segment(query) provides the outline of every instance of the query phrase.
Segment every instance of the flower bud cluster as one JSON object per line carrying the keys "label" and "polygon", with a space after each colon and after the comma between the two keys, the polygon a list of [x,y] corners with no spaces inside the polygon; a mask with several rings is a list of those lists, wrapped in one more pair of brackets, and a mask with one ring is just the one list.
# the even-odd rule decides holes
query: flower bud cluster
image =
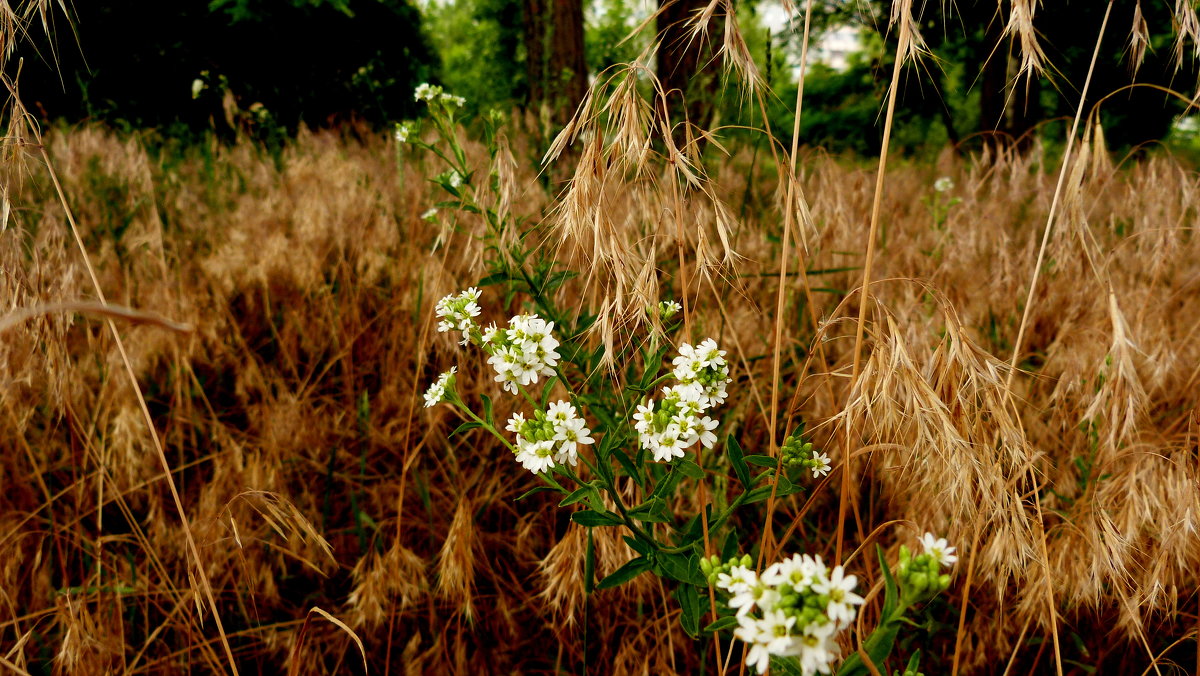
{"label": "flower bud cluster", "polygon": [[536,474],[553,468],[556,463],[577,465],[578,445],[589,445],[595,442],[584,420],[577,416],[575,407],[567,402],[559,401],[550,405],[547,411],[535,411],[533,419],[526,420],[522,414],[516,413],[509,420],[506,429],[516,435],[516,459],[528,470]]}
{"label": "flower bud cluster", "polygon": [[539,381],[540,376],[552,377],[560,356],[556,349],[561,343],[551,335],[555,324],[546,321],[534,313],[510,318],[508,329],[498,329],[494,323],[481,333],[481,343],[490,356],[488,360],[497,373],[495,380],[502,383],[505,390],[517,394],[519,386],[526,386]]}
{"label": "flower bud cluster", "polygon": [[912,604],[928,600],[949,587],[950,575],[941,572],[942,567],[951,567],[958,559],[954,554],[955,548],[949,546],[945,538],[937,538],[931,533],[926,533],[920,541],[925,551],[921,554],[914,556],[907,547],[902,545],[899,552],[899,562],[896,575],[902,590],[902,595],[907,603]]}
{"label": "flower bud cluster", "polygon": [[478,302],[481,291],[473,286],[459,294],[446,296],[439,300],[435,308],[437,316],[442,318],[437,327],[438,332],[462,331],[463,335],[462,345],[466,345],[471,336],[472,332],[478,332],[478,325],[474,319],[482,312]]}
{"label": "flower bud cluster", "polygon": [[803,442],[799,436],[787,436],[781,448],[783,464],[786,468],[800,468],[811,470],[814,479],[830,472],[831,462],[829,456],[814,450],[811,443]]}
{"label": "flower bud cluster", "polygon": [[458,368],[452,367],[450,371],[442,373],[437,380],[428,389],[424,395],[425,402],[424,406],[428,408],[446,400],[446,391],[449,387],[453,392],[453,378]]}
{"label": "flower bud cluster", "polygon": [[852,624],[864,599],[855,593],[857,577],[845,575],[841,565],[829,570],[818,556],[797,555],[772,565],[759,576],[751,569],[751,558],[747,555],[723,562],[716,556],[701,560],[700,566],[712,585],[728,594],[725,604],[736,612],[738,623],[734,636],[750,645],[747,660],[761,674],[769,668],[771,656],[796,657],[803,674],[831,673],[833,663],[841,656],[836,636]]}

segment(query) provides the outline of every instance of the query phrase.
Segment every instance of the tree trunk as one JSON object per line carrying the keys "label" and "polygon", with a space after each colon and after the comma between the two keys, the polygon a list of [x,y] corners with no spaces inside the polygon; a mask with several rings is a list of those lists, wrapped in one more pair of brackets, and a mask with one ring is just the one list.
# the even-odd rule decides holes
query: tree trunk
{"label": "tree trunk", "polygon": [[979,129],[984,135],[985,139],[997,145],[1006,146],[1008,142],[1002,137],[1008,130],[1006,122],[1006,96],[1005,89],[1007,85],[1008,59],[1003,46],[997,47],[1002,39],[1000,20],[996,19],[989,22],[984,41],[985,51],[988,55],[982,66],[982,71],[979,103],[980,107]]}
{"label": "tree trunk", "polygon": [[588,84],[584,48],[583,0],[523,0],[527,75],[530,107],[543,112],[558,126],[565,124],[585,96]]}
{"label": "tree trunk", "polygon": [[547,0],[523,0],[523,17],[526,57],[526,72],[528,91],[527,104],[535,108],[543,101],[546,63],[546,15],[545,4]]}
{"label": "tree trunk", "polygon": [[715,17],[707,35],[693,37],[688,23],[698,10],[708,5],[707,0],[659,0],[660,12],[656,21],[660,46],[657,53],[656,74],[663,88],[668,94],[668,114],[675,127],[674,139],[677,145],[682,144],[686,134],[681,122],[685,120],[705,130],[712,119],[714,110],[713,101],[718,80],[711,35],[722,29]]}

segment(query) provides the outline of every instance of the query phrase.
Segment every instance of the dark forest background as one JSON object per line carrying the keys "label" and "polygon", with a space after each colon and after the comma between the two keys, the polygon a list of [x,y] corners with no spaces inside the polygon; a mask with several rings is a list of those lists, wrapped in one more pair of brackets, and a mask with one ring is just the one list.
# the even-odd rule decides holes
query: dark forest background
{"label": "dark forest background", "polygon": [[[22,98],[37,116],[72,123],[91,120],[131,129],[153,128],[169,135],[247,131],[284,138],[300,126],[325,127],[353,122],[379,127],[421,114],[410,93],[420,82],[438,83],[467,98],[470,108],[525,112],[533,130],[546,139],[570,116],[592,78],[645,52],[657,32],[663,42],[651,60],[666,88],[685,92],[688,118],[704,127],[748,125],[761,119],[722,80],[712,41],[685,39],[686,19],[706,4],[700,0],[638,4],[623,0],[462,0],[417,5],[403,0],[115,0],[74,4],[71,17],[57,16],[52,42],[40,33],[24,46],[20,82]],[[960,0],[944,10],[932,2],[921,27],[931,51],[922,66],[908,69],[898,112],[897,146],[910,152],[952,144],[1021,143],[1074,110],[1101,19],[1105,4],[1072,0],[1047,5],[1035,18],[1051,67],[1044,77],[1018,78],[1013,46],[1002,35],[1005,0]],[[892,59],[884,3],[820,1],[814,23],[818,33],[842,25],[859,26],[862,48],[841,71],[816,63],[808,73],[802,143],[868,156],[879,151],[879,113]],[[1088,106],[1116,91],[1101,109],[1109,146],[1126,149],[1169,137],[1185,105],[1154,87],[1173,87],[1189,95],[1196,81],[1195,60],[1188,54],[1181,63],[1171,49],[1171,11],[1165,2],[1140,3],[1151,38],[1145,63],[1134,73],[1129,56],[1129,35],[1118,28],[1107,31]],[[737,20],[753,54],[777,95],[770,103],[775,136],[788,142],[800,41],[795,28],[768,25],[764,17],[779,5],[765,2],[737,2]],[[1136,1],[1120,0],[1114,7],[1114,25],[1129,26]],[[624,39],[655,9],[660,13],[640,34]],[[1134,81],[1148,86],[1119,91]]]}

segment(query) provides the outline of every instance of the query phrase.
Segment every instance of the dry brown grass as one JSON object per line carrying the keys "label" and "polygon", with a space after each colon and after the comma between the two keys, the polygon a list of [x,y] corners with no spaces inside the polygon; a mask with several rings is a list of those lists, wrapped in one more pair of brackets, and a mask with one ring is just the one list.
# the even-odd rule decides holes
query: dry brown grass
{"label": "dry brown grass", "polygon": [[[691,673],[716,661],[679,629],[677,605],[650,575],[617,589],[585,595],[582,562],[588,535],[544,494],[512,502],[537,482],[486,436],[445,437],[458,423],[447,409],[416,406],[420,391],[445,366],[459,362],[459,392],[496,396],[498,418],[506,402],[479,363],[463,359],[452,338],[428,331],[433,301],[485,275],[478,218],[445,210],[433,225],[418,217],[433,201],[424,177],[440,170],[413,156],[398,174],[393,147],[380,137],[303,133],[275,159],[246,142],[151,156],[138,139],[82,127],[50,133],[45,149],[9,143],[6,175],[0,247],[0,436],[8,441],[0,464],[0,666],[15,672],[79,674],[216,672],[315,673],[360,669],[357,638],[374,673],[444,673]],[[945,628],[923,644],[925,672],[1041,673],[1082,663],[1112,674],[1195,668],[1200,582],[1200,236],[1200,189],[1195,174],[1162,156],[1114,167],[1098,126],[1088,123],[1063,173],[1039,145],[1023,156],[989,149],[964,161],[947,152],[931,167],[863,168],[811,151],[773,152],[765,166],[695,129],[677,133],[661,114],[668,91],[642,101],[633,82],[646,71],[615,70],[560,139],[581,141],[571,181],[555,200],[539,189],[523,138],[512,138],[498,157],[502,210],[547,226],[536,236],[585,275],[564,287],[561,305],[601,311],[593,339],[613,348],[645,337],[642,308],[666,296],[685,299],[686,340],[710,335],[731,349],[737,382],[722,428],[765,453],[797,419],[847,473],[736,521],[743,549],[765,539],[776,550],[846,555],[867,590],[880,576],[865,551],[876,539],[892,550],[928,529],[947,535],[962,555],[952,588],[930,611]],[[1045,67],[1031,19],[1041,3],[1020,0],[1003,20],[1028,72]],[[720,53],[754,100],[764,95],[735,25],[725,21]],[[593,531],[598,577],[614,571],[632,556],[614,528]],[[938,175],[953,177],[960,202],[940,228],[922,203]],[[916,58],[922,45],[910,2],[897,3],[901,58]],[[1177,54],[1193,48],[1200,33],[1193,7],[1176,2]],[[681,512],[695,512],[730,486],[718,481],[678,497]],[[52,6],[47,0],[15,13],[0,1],[0,35]],[[714,0],[692,25],[699,36],[728,3]],[[1145,48],[1136,12],[1130,45],[1136,61]],[[40,158],[50,157],[65,192],[61,200]],[[37,140],[17,114],[10,139]],[[87,257],[74,247],[68,216],[73,214]],[[729,154],[701,162],[698,142]],[[484,294],[487,312],[504,313],[498,294]],[[469,156],[484,170],[488,154],[472,145]],[[870,304],[852,292],[866,279]]]}
{"label": "dry brown grass", "polygon": [[[459,355],[450,339],[423,330],[435,298],[483,274],[476,243],[416,217],[430,202],[415,162],[401,185],[386,143],[303,134],[276,164],[247,145],[215,146],[213,156],[151,158],[136,141],[85,128],[53,132],[47,140],[103,287],[112,301],[192,325],[191,334],[116,319],[166,452],[236,659],[243,670],[354,668],[357,650],[342,629],[310,621],[299,662],[287,660],[309,609],[318,606],[345,620],[362,637],[374,670],[581,671],[583,657],[621,673],[694,670],[699,649],[679,631],[670,601],[651,579],[588,597],[581,592],[584,534],[543,496],[511,502],[535,482],[485,437],[444,438],[455,423],[444,409],[412,409],[414,392]],[[1014,654],[1022,670],[1050,668],[1049,653],[1028,640],[1049,635],[1043,580],[1050,580],[1064,636],[1075,634],[1088,655],[1064,640],[1064,657],[1119,670],[1143,668],[1172,641],[1194,635],[1200,558],[1196,394],[1200,386],[1200,246],[1194,230],[1199,197],[1195,175],[1162,157],[1105,171],[1072,172],[1075,193],[1051,239],[1011,399],[1005,393],[1009,356],[1055,179],[1038,148],[1028,157],[941,158],[935,170],[904,167],[888,172],[861,378],[848,392],[857,301],[836,291],[816,292],[821,333],[813,338],[800,281],[791,277],[783,311],[782,416],[806,419],[819,445],[838,454],[844,420],[856,431],[850,545],[882,523],[884,543],[910,542],[920,528],[945,532],[965,553],[941,620],[952,623],[969,559],[973,586],[961,652],[964,668],[992,674]],[[50,312],[28,317],[3,333],[4,485],[0,498],[3,658],[20,669],[69,673],[223,671],[221,649],[180,532],[181,526],[109,334],[85,314]],[[762,212],[730,232],[730,247],[745,258],[709,279],[690,277],[693,333],[737,345],[739,400],[724,422],[751,449],[769,444],[769,413],[761,396],[770,376],[779,222]],[[93,297],[45,176],[35,174],[15,190],[16,209],[2,238],[6,312]],[[845,291],[857,283],[874,182],[868,170],[810,153],[799,162],[813,220],[806,256],[813,286]],[[591,247],[561,250],[597,271],[618,261],[678,294],[677,251],[641,241],[654,192],[611,190],[604,211],[628,252],[622,259],[593,260]],[[838,495],[833,481],[813,496],[780,500],[776,535],[795,525],[781,549],[833,554]],[[941,230],[917,200],[941,173],[955,177],[962,200]],[[737,155],[711,170],[712,198],[738,200],[750,167]],[[600,575],[616,569],[631,555],[614,533],[596,531]],[[538,219],[545,204],[525,168],[512,209]],[[496,389],[482,369],[465,360],[458,384],[468,397]],[[1033,500],[1042,497],[1050,571],[1044,572]],[[582,279],[565,291],[568,304],[597,296]],[[955,649],[952,630],[927,650],[946,661]],[[742,543],[753,543],[762,522],[741,523]],[[856,556],[855,572],[873,579],[877,572]]]}

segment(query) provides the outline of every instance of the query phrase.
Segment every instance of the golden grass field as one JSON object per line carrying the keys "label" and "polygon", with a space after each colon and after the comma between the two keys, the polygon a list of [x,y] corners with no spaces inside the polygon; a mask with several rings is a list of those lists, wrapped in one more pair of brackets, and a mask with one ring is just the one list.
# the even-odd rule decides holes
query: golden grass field
{"label": "golden grass field", "polygon": [[[448,406],[422,407],[422,394],[439,373],[454,365],[464,400],[495,399],[497,420],[515,411],[479,356],[433,328],[436,300],[482,280],[497,252],[480,215],[448,207],[423,217],[445,194],[428,180],[447,167],[374,131],[302,131],[275,155],[249,139],[186,146],[89,126],[52,126],[40,137],[16,104],[7,137],[0,233],[0,615],[0,669],[16,674],[335,673],[431,674],[716,673],[719,657],[680,628],[679,607],[660,578],[644,574],[615,589],[585,593],[586,531],[546,493],[515,499],[540,483],[501,444],[478,432],[450,436],[460,421]],[[472,190],[512,224],[501,246],[524,245],[580,273],[555,292],[559,307],[597,314],[587,339],[614,360],[659,330],[644,308],[671,297],[686,307],[677,342],[717,338],[733,369],[720,429],[752,453],[776,455],[781,434],[803,420],[806,438],[832,457],[834,472],[801,492],[742,511],[727,527],[744,551],[815,554],[844,564],[868,599],[842,648],[853,652],[879,620],[883,577],[872,550],[879,544],[889,562],[927,531],[946,537],[959,551],[949,589],[916,613],[885,669],[890,674],[920,648],[924,674],[1197,673],[1200,619],[1200,188],[1195,171],[1161,151],[1123,158],[1110,154],[1090,116],[1067,150],[1036,138],[1022,153],[1001,144],[921,162],[899,159],[876,166],[771,142],[760,153],[713,136],[702,164],[691,146],[676,148],[628,69],[580,109],[539,176],[543,145],[515,126],[491,148],[462,131]],[[669,507],[681,514],[728,502],[736,488],[721,444],[701,457],[705,478],[685,480]],[[634,557],[617,527],[592,528],[597,579]],[[724,35],[727,64],[751,98],[764,99],[735,28]],[[500,318],[519,311],[525,299],[484,286],[483,314]],[[897,65],[918,53],[917,23],[899,19]],[[1013,40],[1035,41],[1032,20],[1010,24]],[[619,487],[629,505],[646,497],[628,480]],[[10,7],[0,7],[0,34],[13,35]],[[727,673],[746,673],[728,642]],[[912,0],[901,0],[896,18],[912,17]],[[604,374],[619,383],[622,363]]]}
{"label": "golden grass field", "polygon": [[[0,656],[9,671],[72,674],[222,672],[224,632],[242,673],[324,673],[362,668],[354,630],[373,673],[582,673],[585,655],[593,673],[697,673],[704,648],[681,633],[674,606],[650,577],[586,598],[582,587],[583,530],[542,494],[514,503],[537,480],[482,434],[445,438],[458,422],[446,408],[422,409],[419,395],[438,372],[457,362],[463,396],[500,392],[484,368],[432,327],[432,301],[484,276],[472,219],[421,221],[433,195],[422,159],[408,158],[400,176],[391,140],[304,133],[275,160],[248,142],[151,157],[137,139],[87,127],[49,131],[45,143],[107,301],[191,326],[188,332],[118,315],[112,318],[145,401],[144,413],[104,314],[69,306],[17,319],[16,310],[97,298],[47,172],[31,164],[9,199],[14,206],[0,238],[7,319],[0,348],[5,449],[0,496]],[[888,171],[860,379],[849,389],[859,283],[875,172],[813,152],[799,162],[813,222],[799,254],[793,243],[783,305],[780,412],[807,421],[813,440],[839,463],[845,424],[856,434],[845,558],[868,538],[893,550],[927,530],[944,533],[961,552],[951,589],[927,612],[939,625],[923,647],[926,673],[949,673],[957,650],[962,673],[1051,673],[1057,649],[1069,674],[1097,665],[1103,673],[1178,672],[1195,662],[1200,552],[1196,405],[1200,384],[1200,241],[1194,231],[1200,197],[1195,174],[1163,156],[1115,167],[1101,154],[1072,174],[1029,311],[1027,334],[1008,396],[1009,363],[1055,184],[1054,164],[1036,148],[1028,156],[942,157],[935,166],[899,166]],[[706,231],[706,200],[685,196],[688,259],[710,260],[687,289],[693,333],[729,345],[735,381],[722,425],[748,448],[768,446],[773,331],[783,228],[769,207],[775,174],[759,165],[746,213],[726,235],[738,258],[722,262]],[[552,214],[538,236],[588,273],[563,288],[565,304],[602,304],[617,291],[679,297],[674,227],[651,186],[604,195],[608,243],[589,242]],[[833,554],[841,482],[836,473],[812,492],[780,500],[774,519],[778,550]],[[511,178],[513,212],[537,223],[553,204],[521,161]],[[713,192],[737,213],[752,169],[745,152],[712,173]],[[222,622],[219,632],[162,469],[168,464]],[[611,528],[595,529],[599,575],[632,556]],[[939,176],[952,177],[954,203],[940,227],[924,204]],[[856,554],[848,564],[867,590],[880,578],[871,558]],[[762,525],[747,521],[739,533],[748,549]],[[488,287],[484,311],[505,311]],[[148,413],[163,449],[161,458],[144,420]],[[641,329],[616,327],[616,341]]]}

